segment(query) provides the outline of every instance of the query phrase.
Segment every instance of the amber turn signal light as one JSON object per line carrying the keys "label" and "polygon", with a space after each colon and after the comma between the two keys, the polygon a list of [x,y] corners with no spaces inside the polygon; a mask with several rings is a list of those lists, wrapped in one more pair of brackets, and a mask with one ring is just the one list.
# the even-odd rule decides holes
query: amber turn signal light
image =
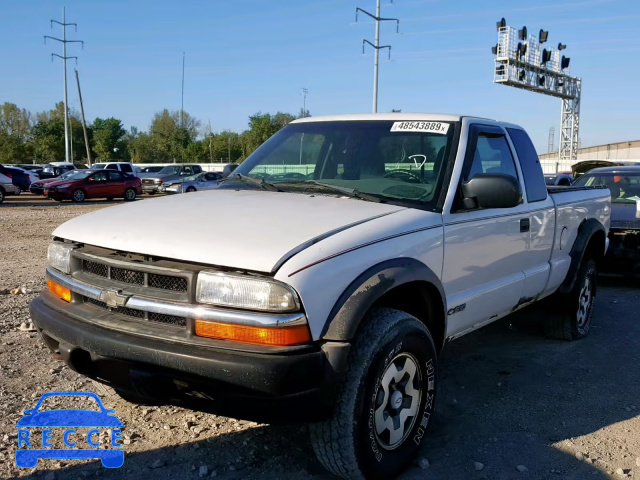
{"label": "amber turn signal light", "polygon": [[310,333],[307,325],[300,325],[288,327],[280,327],[272,328],[231,324],[200,320],[195,320],[195,332],[197,336],[247,343],[276,346],[285,346],[301,344],[311,341]]}
{"label": "amber turn signal light", "polygon": [[62,286],[54,282],[50,279],[47,279],[47,284],[50,291],[59,298],[67,302],[71,302],[71,292],[69,289]]}

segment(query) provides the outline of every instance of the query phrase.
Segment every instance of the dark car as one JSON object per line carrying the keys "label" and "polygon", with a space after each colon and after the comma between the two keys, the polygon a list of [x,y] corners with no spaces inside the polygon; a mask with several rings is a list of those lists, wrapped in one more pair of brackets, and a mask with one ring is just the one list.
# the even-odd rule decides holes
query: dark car
{"label": "dark car", "polygon": [[24,191],[28,191],[31,183],[30,177],[27,173],[22,170],[18,168],[4,165],[0,165],[0,173],[10,178],[15,188],[15,194],[17,195]]}
{"label": "dark car", "polygon": [[81,202],[89,198],[105,198],[109,200],[117,197],[129,201],[135,200],[136,196],[142,193],[140,179],[136,177],[114,170],[79,170],[65,179],[45,184],[44,195],[57,201],[70,200],[77,202]]}
{"label": "dark car", "polygon": [[618,166],[593,169],[589,171],[576,180],[573,186],[607,186],[611,192],[612,209],[609,236],[610,244],[607,253],[607,260],[605,267],[609,270],[622,270],[628,272],[640,272],[640,167],[623,167]]}
{"label": "dark car", "polygon": [[44,188],[47,184],[65,179],[74,174],[77,170],[71,170],[64,173],[58,177],[42,179],[32,183],[30,186],[29,191],[34,194],[40,195],[44,194]]}
{"label": "dark car", "polygon": [[45,165],[40,175],[41,179],[51,178],[55,178],[70,170],[74,170],[76,166],[70,165]]}
{"label": "dark car", "polygon": [[551,186],[569,186],[573,183],[574,179],[571,173],[564,173],[560,173],[552,174],[545,174],[544,176],[546,185]]}
{"label": "dark car", "polygon": [[156,174],[151,177],[143,178],[142,183],[143,192],[149,194],[154,194],[159,192],[160,188],[163,183],[175,183],[179,181],[182,181],[183,177],[190,176],[202,172],[202,168],[196,164],[172,164],[164,167]]}

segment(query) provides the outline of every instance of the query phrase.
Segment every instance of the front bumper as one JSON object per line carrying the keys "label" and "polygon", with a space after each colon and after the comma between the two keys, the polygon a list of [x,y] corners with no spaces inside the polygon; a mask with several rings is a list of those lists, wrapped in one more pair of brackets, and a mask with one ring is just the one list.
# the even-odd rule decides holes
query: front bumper
{"label": "front bumper", "polygon": [[5,183],[7,184],[2,184],[2,186],[5,191],[6,195],[14,195],[15,193],[15,189],[14,185],[10,183]]}
{"label": "front bumper", "polygon": [[160,191],[160,185],[156,184],[142,184],[142,192],[144,193],[151,194],[156,193]]}
{"label": "front bumper", "polygon": [[77,372],[115,387],[166,403],[205,402],[208,408],[219,413],[263,421],[279,421],[284,414],[287,419],[319,418],[329,411],[334,398],[338,375],[344,370],[336,366],[336,358],[345,359],[349,344],[313,345],[274,349],[249,346],[244,351],[242,344],[212,340],[211,345],[189,344],[165,338],[112,329],[96,324],[89,317],[91,309],[74,303],[68,304],[45,290],[30,306],[31,316],[47,346]]}

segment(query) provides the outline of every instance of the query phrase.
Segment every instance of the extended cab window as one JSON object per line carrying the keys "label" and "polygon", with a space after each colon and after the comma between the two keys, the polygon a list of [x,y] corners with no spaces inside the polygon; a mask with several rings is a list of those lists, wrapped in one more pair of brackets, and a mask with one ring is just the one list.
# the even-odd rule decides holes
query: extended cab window
{"label": "extended cab window", "polygon": [[196,165],[195,165],[191,168],[193,169],[193,173],[200,173],[202,172],[202,168],[200,166]]}
{"label": "extended cab window", "polygon": [[117,170],[119,169],[117,164],[108,164],[106,167],[106,169],[110,169]]}
{"label": "extended cab window", "polygon": [[545,200],[547,197],[547,190],[545,181],[542,170],[536,150],[529,137],[525,131],[519,129],[507,128],[509,134],[513,143],[520,162],[521,169],[523,174],[528,203]]}
{"label": "extended cab window", "polygon": [[121,171],[126,172],[132,172],[132,169],[130,165],[128,164],[121,164]]}
{"label": "extended cab window", "polygon": [[469,181],[475,174],[504,174],[512,176],[517,180],[518,178],[513,157],[509,148],[505,135],[482,132],[478,134],[476,147],[471,165],[464,179]]}

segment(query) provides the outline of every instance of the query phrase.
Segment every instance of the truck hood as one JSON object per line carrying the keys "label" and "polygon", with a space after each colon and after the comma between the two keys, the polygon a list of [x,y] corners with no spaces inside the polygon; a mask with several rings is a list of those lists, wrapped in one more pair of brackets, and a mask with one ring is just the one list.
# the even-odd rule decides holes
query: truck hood
{"label": "truck hood", "polygon": [[403,207],[330,196],[248,190],[213,190],[147,200],[139,200],[134,203],[104,209],[77,217],[59,226],[52,234],[57,237],[106,248],[173,259],[261,272],[274,272],[288,258],[312,244],[348,228],[404,209]]}

